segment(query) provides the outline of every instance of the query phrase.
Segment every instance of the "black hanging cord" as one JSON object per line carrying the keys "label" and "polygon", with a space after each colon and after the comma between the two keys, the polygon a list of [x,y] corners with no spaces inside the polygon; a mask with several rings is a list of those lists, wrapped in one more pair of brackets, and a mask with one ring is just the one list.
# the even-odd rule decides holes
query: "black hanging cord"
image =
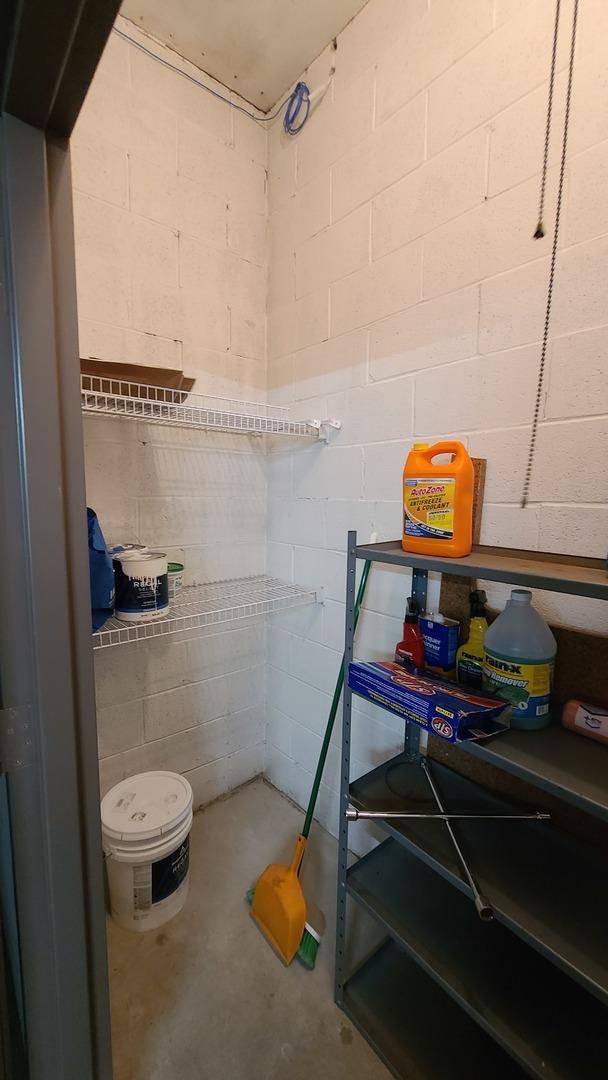
{"label": "black hanging cord", "polygon": [[[578,9],[579,0],[574,0],[572,28],[562,147],[554,229],[544,326],[541,349],[537,389],[521,503],[522,509],[526,506],[528,499],[541,404],[551,313],[556,262],[565,172],[572,88]],[[556,1],[559,9],[559,0]]]}
{"label": "black hanging cord", "polygon": [[532,238],[539,239],[545,237],[545,231],[543,222],[544,206],[551,127],[557,51],[561,0],[556,0],[556,5],[550,74],[546,126],[540,192],[538,223]]}

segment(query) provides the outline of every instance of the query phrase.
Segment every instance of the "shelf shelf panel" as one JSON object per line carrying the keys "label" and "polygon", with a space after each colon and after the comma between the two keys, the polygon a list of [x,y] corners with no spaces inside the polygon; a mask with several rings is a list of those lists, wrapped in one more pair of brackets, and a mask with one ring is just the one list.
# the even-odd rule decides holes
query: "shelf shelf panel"
{"label": "shelf shelf panel", "polygon": [[507,771],[596,816],[608,820],[608,748],[556,725],[537,731],[510,731],[493,740],[482,743],[462,743],[460,748],[492,765]]}
{"label": "shelf shelf panel", "polygon": [[469,1080],[472,1075],[500,1080],[512,1080],[525,1076],[522,1071],[394,942],[390,941],[381,946],[345,983],[343,1009],[395,1076],[410,1080]]}
{"label": "shelf shelf panel", "polygon": [[[509,823],[469,821],[457,823],[457,831],[481,891],[487,896],[499,920],[601,1000],[608,1004],[608,938],[605,927],[608,904],[608,862],[597,850],[547,824],[532,822]],[[350,785],[350,798],[354,805],[363,809],[402,809],[409,805],[416,809],[434,809],[422,770],[399,755]],[[406,821],[379,822],[381,827],[469,897],[470,889],[463,877],[443,822]],[[512,809],[514,805],[433,760],[431,770],[450,810],[502,812]]]}
{"label": "shelf shelf panel", "polygon": [[357,557],[424,570],[442,572],[577,595],[603,599],[608,599],[608,572],[605,560],[477,545],[469,556],[457,559],[413,554],[404,552],[399,541],[357,546]]}
{"label": "shelf shelf panel", "polygon": [[149,423],[252,435],[268,434],[318,438],[324,431],[326,424],[336,427],[336,422],[292,419],[287,408],[251,402],[205,396],[181,390],[174,390],[82,374],[81,379],[81,405],[83,413],[89,416],[124,417]]}
{"label": "shelf shelf panel", "polygon": [[291,584],[265,576],[188,587],[182,590],[166,616],[150,622],[136,623],[127,623],[114,618],[109,619],[100,630],[93,633],[93,649],[100,649],[178,633],[283,610],[316,602],[316,593],[312,589]]}
{"label": "shelf shelf panel", "polygon": [[481,923],[470,901],[394,839],[388,839],[349,869],[347,883],[348,891],[427,973],[532,1076],[549,1080],[595,1080],[605,1069],[605,1026],[607,1013],[602,1005],[497,922]]}

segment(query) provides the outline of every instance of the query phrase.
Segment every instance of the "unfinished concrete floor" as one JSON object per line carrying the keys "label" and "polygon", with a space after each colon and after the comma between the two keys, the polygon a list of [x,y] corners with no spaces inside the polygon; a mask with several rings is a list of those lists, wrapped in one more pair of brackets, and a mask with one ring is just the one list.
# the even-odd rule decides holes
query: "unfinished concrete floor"
{"label": "unfinished concrete floor", "polygon": [[315,898],[327,917],[327,927],[313,973],[295,962],[287,969],[277,959],[250,918],[244,898],[247,888],[269,861],[287,861],[302,823],[302,813],[272,787],[260,779],[195,815],[191,841],[190,893],[184,911],[163,929],[140,935],[109,925],[114,1080],[313,1080],[385,1080],[390,1074],[333,1001],[333,945],[334,941],[336,841],[315,824],[302,877],[306,895]]}

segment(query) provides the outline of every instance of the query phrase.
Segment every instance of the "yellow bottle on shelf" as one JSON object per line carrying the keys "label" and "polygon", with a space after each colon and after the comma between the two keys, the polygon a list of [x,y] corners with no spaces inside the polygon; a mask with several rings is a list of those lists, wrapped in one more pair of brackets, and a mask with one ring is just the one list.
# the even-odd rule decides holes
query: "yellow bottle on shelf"
{"label": "yellow bottle on shelf", "polygon": [[484,590],[474,590],[469,595],[470,613],[469,635],[467,641],[460,646],[457,652],[457,679],[459,683],[469,686],[481,691],[483,679],[484,645],[485,634],[488,628],[485,608],[486,600],[486,594]]}
{"label": "yellow bottle on shelf", "polygon": [[[446,440],[434,444],[416,443],[408,454],[403,473],[403,527],[402,546],[405,551],[421,554],[440,555],[456,558],[468,555],[472,547],[472,522],[474,479],[474,467],[466,449],[460,441]],[[446,464],[433,464],[437,456],[451,454],[451,461]]]}

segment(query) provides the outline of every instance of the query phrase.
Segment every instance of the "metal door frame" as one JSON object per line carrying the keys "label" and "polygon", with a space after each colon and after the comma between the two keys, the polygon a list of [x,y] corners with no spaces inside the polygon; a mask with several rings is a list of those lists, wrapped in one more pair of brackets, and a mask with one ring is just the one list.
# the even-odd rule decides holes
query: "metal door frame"
{"label": "metal door frame", "polygon": [[29,1074],[32,1079],[111,1077],[94,686],[90,633],[84,471],[78,387],[78,353],[68,148],[50,144],[44,132],[4,115],[1,134],[3,181],[9,354],[2,366],[2,501],[0,549],[5,591],[0,611],[0,657],[4,707],[14,710],[11,721],[12,738],[4,741],[8,786]]}
{"label": "metal door frame", "polygon": [[118,10],[118,0],[8,0],[0,15],[0,237],[4,255],[0,268],[0,562],[3,584],[0,608],[0,728],[0,757],[4,768],[10,827],[21,985],[16,1005],[23,1019],[26,1064],[10,1059],[6,1025],[0,1024],[0,1075],[40,1080],[108,1080],[112,1077],[93,662],[92,658],[73,231],[69,137]]}

